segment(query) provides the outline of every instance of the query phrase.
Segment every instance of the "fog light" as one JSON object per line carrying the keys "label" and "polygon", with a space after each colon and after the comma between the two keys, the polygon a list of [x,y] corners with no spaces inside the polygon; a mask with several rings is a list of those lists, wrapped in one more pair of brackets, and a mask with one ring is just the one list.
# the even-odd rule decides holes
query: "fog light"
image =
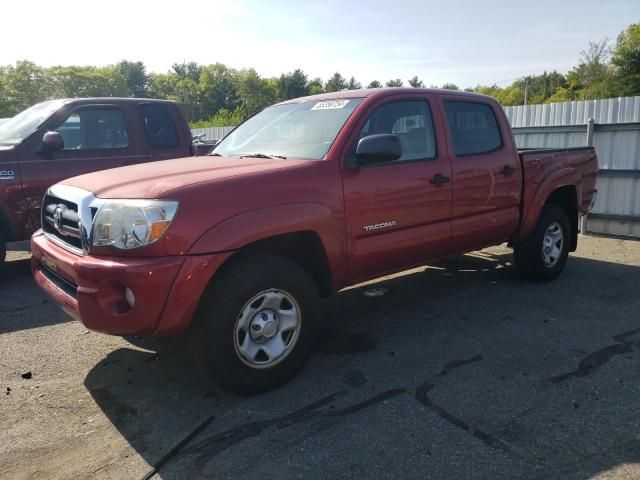
{"label": "fog light", "polygon": [[127,288],[126,287],[125,293],[125,297],[127,302],[131,308],[133,308],[135,304],[135,296],[131,289]]}

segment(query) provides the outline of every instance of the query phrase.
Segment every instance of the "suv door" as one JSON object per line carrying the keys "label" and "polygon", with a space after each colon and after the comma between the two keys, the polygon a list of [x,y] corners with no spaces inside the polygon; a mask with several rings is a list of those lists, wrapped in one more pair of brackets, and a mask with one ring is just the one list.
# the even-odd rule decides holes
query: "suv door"
{"label": "suv door", "polygon": [[[35,226],[40,226],[40,211],[41,201],[48,187],[64,179],[90,172],[141,162],[147,160],[145,153],[129,134],[131,130],[127,124],[125,115],[120,107],[112,105],[77,106],[44,126],[22,151],[20,158],[20,168],[23,186],[23,192]],[[59,132],[64,139],[64,148],[54,152],[44,152],[41,148],[42,133],[52,130]]]}
{"label": "suv door", "polygon": [[450,153],[453,176],[453,197],[452,216],[453,244],[457,252],[463,252],[507,241],[517,228],[520,216],[521,174],[520,161],[511,140],[510,132],[503,115],[499,116],[496,110],[500,106],[488,101],[468,100],[463,97],[443,96],[443,105],[448,131],[448,148]]}
{"label": "suv door", "polygon": [[448,157],[439,153],[437,139],[444,137],[442,125],[434,121],[433,106],[435,102],[431,96],[397,95],[372,105],[354,130],[343,162],[345,166],[353,163],[357,142],[368,135],[384,133],[397,134],[400,138],[404,154],[398,160],[363,166],[355,169],[346,168],[343,177],[344,198],[350,249],[349,269],[351,279],[361,279],[404,268],[446,254],[451,238],[451,171]]}

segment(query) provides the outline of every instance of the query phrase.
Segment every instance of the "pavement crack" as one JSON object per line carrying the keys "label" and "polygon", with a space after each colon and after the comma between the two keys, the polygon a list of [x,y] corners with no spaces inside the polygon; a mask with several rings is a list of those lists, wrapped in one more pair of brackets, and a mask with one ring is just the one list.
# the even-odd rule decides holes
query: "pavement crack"
{"label": "pavement crack", "polygon": [[337,392],[322,398],[288,414],[264,420],[247,423],[215,434],[201,440],[182,451],[181,455],[197,455],[200,460],[206,462],[226,450],[247,439],[259,436],[266,429],[273,426],[279,429],[284,429],[312,418],[319,418],[342,417],[358,413],[384,401],[404,393],[407,389],[397,388],[384,391],[368,399],[339,409],[323,408],[333,402],[340,396],[345,395],[343,391]]}
{"label": "pavement crack", "polygon": [[627,340],[627,338],[635,334],[640,333],[640,328],[624,332],[613,336],[612,339],[617,342],[590,353],[586,354],[580,362],[575,370],[554,376],[548,378],[548,381],[555,384],[560,383],[574,377],[579,378],[587,376],[616,356],[634,351],[635,347],[640,346],[640,342]]}
{"label": "pavement crack", "polygon": [[416,400],[439,416],[450,424],[467,432],[493,449],[498,449],[507,452],[511,451],[508,444],[459,418],[441,406],[435,403],[429,396],[429,392],[435,387],[434,380],[444,376],[456,369],[471,363],[477,362],[482,360],[483,356],[479,354],[467,359],[457,360],[447,363],[442,370],[438,374],[434,376],[432,382],[427,382],[417,387],[415,395]]}
{"label": "pavement crack", "polygon": [[455,360],[446,364],[439,374],[438,373],[435,378],[447,375],[450,372],[456,369],[471,363],[477,362],[483,359],[482,355],[478,354],[474,356],[467,359]]}

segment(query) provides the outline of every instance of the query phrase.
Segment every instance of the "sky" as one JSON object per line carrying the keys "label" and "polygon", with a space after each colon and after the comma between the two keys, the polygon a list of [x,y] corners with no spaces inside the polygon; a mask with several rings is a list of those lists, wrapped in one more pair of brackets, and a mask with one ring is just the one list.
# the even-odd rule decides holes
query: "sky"
{"label": "sky", "polygon": [[608,37],[614,43],[619,32],[640,20],[640,0],[480,0],[414,0],[356,1],[350,0],[282,1],[234,0],[155,0],[86,0],[32,1],[3,0],[0,10],[0,65],[12,64],[25,58],[41,65],[108,65],[123,59],[143,61],[150,72],[167,72],[174,62],[193,61],[203,64],[221,62],[237,69],[254,67],[261,76],[274,76],[300,68],[311,78],[320,77],[325,80],[337,71],[347,78],[353,76],[364,85],[375,79],[382,82],[394,78],[408,79],[417,74],[428,86],[452,82],[462,87],[491,84],[506,86],[521,76],[555,70],[564,73],[578,63],[581,50],[588,48],[588,42]]}

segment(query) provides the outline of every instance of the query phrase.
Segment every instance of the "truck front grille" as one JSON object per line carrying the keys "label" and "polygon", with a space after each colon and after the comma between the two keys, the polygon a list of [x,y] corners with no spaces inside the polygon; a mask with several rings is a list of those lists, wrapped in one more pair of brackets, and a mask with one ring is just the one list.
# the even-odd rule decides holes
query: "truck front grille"
{"label": "truck front grille", "polygon": [[73,249],[82,250],[82,244],[80,230],[80,217],[78,211],[78,206],[76,203],[47,194],[44,198],[42,210],[42,227],[44,232],[50,236],[67,245]]}

